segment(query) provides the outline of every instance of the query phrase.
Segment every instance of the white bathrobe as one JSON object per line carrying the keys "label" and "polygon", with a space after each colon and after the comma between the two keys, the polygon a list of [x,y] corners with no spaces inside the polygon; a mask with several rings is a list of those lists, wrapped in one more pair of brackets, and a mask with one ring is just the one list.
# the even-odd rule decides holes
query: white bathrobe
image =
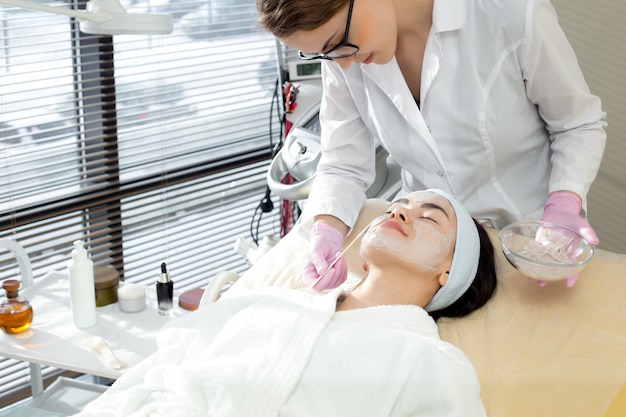
{"label": "white bathrobe", "polygon": [[439,338],[436,325],[423,309],[415,306],[396,305],[335,312],[339,289],[323,296],[278,288],[268,288],[240,296],[228,297],[177,320],[158,336],[158,351],[127,372],[106,392],[77,415],[83,417],[134,416],[299,417],[465,416],[485,416],[480,396],[478,380],[471,364],[461,351]]}

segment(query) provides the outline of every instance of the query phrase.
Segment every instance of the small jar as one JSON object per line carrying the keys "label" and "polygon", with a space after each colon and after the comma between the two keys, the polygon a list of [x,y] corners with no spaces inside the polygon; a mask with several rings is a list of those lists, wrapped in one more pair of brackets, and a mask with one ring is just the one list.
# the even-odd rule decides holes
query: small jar
{"label": "small jar", "polygon": [[9,334],[18,334],[27,330],[31,325],[33,318],[33,311],[32,307],[28,301],[19,295],[18,290],[21,283],[17,280],[12,279],[3,281],[2,287],[6,292],[6,298],[0,302],[0,329]]}
{"label": "small jar", "polygon": [[143,285],[131,283],[125,283],[118,289],[119,307],[121,311],[129,313],[136,313],[142,311],[146,308],[146,289]]}
{"label": "small jar", "polygon": [[119,274],[114,268],[95,266],[94,269],[95,292],[96,306],[99,307],[118,302],[118,294],[117,292],[119,284]]}

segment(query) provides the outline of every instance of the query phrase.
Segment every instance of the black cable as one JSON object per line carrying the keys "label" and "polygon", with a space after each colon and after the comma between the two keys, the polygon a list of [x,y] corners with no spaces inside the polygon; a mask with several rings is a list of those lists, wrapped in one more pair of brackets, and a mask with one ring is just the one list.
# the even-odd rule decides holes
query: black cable
{"label": "black cable", "polygon": [[[285,118],[284,113],[281,117],[280,106],[280,101],[278,98],[280,87],[280,81],[277,77],[269,113],[269,142],[271,153],[271,161],[278,153],[282,147],[283,126]],[[274,206],[271,197],[271,190],[267,184],[264,196],[256,207],[250,223],[250,235],[254,243],[258,246],[260,224],[262,219],[263,213],[268,213],[274,210]],[[273,140],[273,134],[272,123],[274,107],[275,105],[280,128],[279,133],[279,139],[275,146]],[[255,219],[258,215],[255,229]]]}
{"label": "black cable", "polygon": [[[281,117],[280,101],[278,97],[279,91],[281,88],[279,79],[277,77],[274,92],[272,98],[272,102],[270,106],[269,123],[269,132],[270,148],[272,151],[271,155],[272,159],[276,156],[282,147],[283,142],[282,138],[284,130],[283,129],[285,118],[285,112]],[[276,106],[276,112],[277,112],[280,130],[279,131],[279,139],[274,147],[272,138],[273,134],[272,126],[273,110],[274,106]]]}
{"label": "black cable", "polygon": [[260,207],[260,203],[255,209],[250,224],[250,235],[254,243],[258,246],[258,226],[257,229],[257,233],[256,235],[253,229],[254,224],[254,220],[257,214]]}
{"label": "black cable", "polygon": [[[292,203],[293,207],[292,212],[292,225],[295,225],[297,221],[302,213],[301,207],[300,206],[297,201],[293,201]],[[294,214],[295,212],[295,216]]]}

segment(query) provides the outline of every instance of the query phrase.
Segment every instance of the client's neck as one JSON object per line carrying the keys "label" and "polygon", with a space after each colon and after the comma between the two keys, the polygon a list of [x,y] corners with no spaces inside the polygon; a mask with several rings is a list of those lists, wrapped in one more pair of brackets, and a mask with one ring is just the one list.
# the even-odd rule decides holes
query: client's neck
{"label": "client's neck", "polygon": [[423,308],[431,301],[439,286],[436,279],[421,279],[414,276],[409,276],[402,271],[384,271],[370,269],[366,278],[353,290],[347,295],[341,304],[337,307],[337,311],[341,311],[385,305],[415,305]]}

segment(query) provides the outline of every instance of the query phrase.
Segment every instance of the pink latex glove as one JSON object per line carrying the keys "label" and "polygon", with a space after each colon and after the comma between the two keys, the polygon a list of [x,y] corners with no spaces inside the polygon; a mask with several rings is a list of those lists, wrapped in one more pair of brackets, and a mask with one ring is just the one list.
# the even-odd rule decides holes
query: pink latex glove
{"label": "pink latex glove", "polygon": [[[576,231],[586,240],[592,245],[596,245],[600,242],[596,234],[586,219],[581,216],[582,202],[578,197],[568,192],[555,192],[549,196],[544,207],[544,212],[541,221],[567,227]],[[577,275],[573,275],[565,278],[567,287],[572,287],[575,283],[577,279]],[[573,248],[578,246],[578,240],[572,243]],[[539,285],[543,286],[548,283],[544,281],[539,281]]]}
{"label": "pink latex glove", "polygon": [[309,246],[309,259],[304,271],[304,279],[307,284],[311,285],[316,282],[323,273],[327,270],[329,265],[333,263],[337,257],[341,257],[325,275],[312,287],[318,292],[327,289],[335,288],[342,284],[347,278],[348,267],[342,254],[343,235],[338,230],[333,227],[323,223],[315,223],[310,233]]}

